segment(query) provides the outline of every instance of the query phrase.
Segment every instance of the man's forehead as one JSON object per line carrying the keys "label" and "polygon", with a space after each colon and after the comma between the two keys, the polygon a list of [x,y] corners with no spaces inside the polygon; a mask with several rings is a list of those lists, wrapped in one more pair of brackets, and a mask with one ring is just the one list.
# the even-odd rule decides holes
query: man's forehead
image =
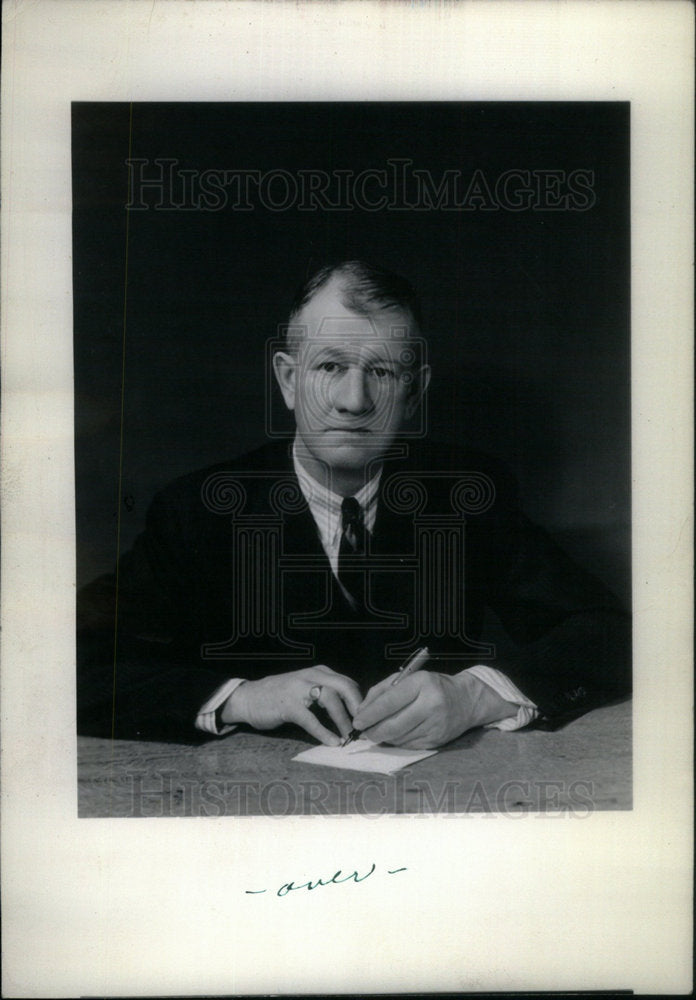
{"label": "man's forehead", "polygon": [[344,316],[325,316],[315,325],[292,324],[302,337],[313,345],[322,343],[338,345],[343,343],[358,345],[383,344],[387,342],[403,343],[409,336],[408,318],[400,314],[387,316],[386,313],[377,315],[373,314],[366,316],[355,314]]}

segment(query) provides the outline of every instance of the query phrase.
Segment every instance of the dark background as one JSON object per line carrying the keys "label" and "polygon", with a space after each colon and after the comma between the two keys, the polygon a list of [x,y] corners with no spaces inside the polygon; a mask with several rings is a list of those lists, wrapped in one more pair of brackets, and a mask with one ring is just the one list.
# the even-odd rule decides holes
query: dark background
{"label": "dark background", "polygon": [[[630,586],[629,107],[624,103],[374,103],[287,104],[73,104],[73,153],[75,416],[78,585],[115,566],[119,505],[121,550],[128,548],[140,528],[154,491],[179,474],[247,451],[265,441],[264,345],[286,318],[289,300],[308,272],[329,259],[363,257],[404,274],[416,285],[423,302],[433,370],[428,417],[432,437],[465,441],[505,459],[519,478],[524,507],[532,518],[545,525],[577,559],[598,573],[628,602]],[[252,210],[128,212],[128,157],[178,159],[178,169],[337,170],[383,169],[388,158],[406,158],[438,179],[448,169],[466,178],[479,168],[491,183],[505,170],[594,170],[596,203],[588,211],[286,211]],[[277,394],[273,411],[282,416]]]}

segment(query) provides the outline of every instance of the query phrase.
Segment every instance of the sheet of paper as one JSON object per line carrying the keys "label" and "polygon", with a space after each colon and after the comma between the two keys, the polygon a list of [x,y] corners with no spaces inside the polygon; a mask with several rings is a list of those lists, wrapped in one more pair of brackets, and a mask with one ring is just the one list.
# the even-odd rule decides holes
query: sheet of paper
{"label": "sheet of paper", "polygon": [[293,760],[339,768],[377,773],[391,774],[400,769],[435,754],[437,750],[415,750],[377,745],[368,740],[357,740],[349,745],[336,747],[320,746],[302,752],[294,757]]}
{"label": "sheet of paper", "polygon": [[[531,983],[533,990],[620,989],[688,996],[692,987],[692,770],[690,594],[692,451],[690,441],[692,326],[693,6],[685,3],[263,4],[8,0],[3,6],[2,239],[3,399],[2,803],[3,993],[23,997],[500,992]],[[70,101],[284,102],[288,101],[631,101],[632,364],[635,633],[635,801],[632,809],[536,814],[385,816],[216,816],[214,781],[205,817],[79,819],[76,810],[74,626],[75,534]],[[438,247],[451,182],[465,175],[451,143],[451,176],[431,174],[431,159],[414,155],[415,138],[385,126],[385,155],[330,159],[351,174],[373,206],[411,158],[433,203],[433,212],[374,210],[366,253],[441,291],[432,320],[447,315],[447,297],[504,260],[460,257],[469,229],[477,236],[489,216],[517,256],[524,212],[461,212],[460,238],[432,253],[433,275],[422,272],[423,253],[401,249],[421,215]],[[322,258],[331,230],[341,229],[352,253],[363,253],[356,221],[319,188],[313,194],[326,211],[277,211],[245,249],[258,271],[259,309],[242,315],[242,332],[284,297],[288,277],[268,266],[264,252],[298,215],[297,259]],[[593,169],[590,156],[567,156],[554,135],[507,162],[503,135],[494,150],[473,164],[525,194],[525,173],[553,195],[559,169]],[[206,299],[226,295],[211,278],[196,291],[188,280],[169,286],[197,340],[180,357],[202,357],[201,392],[210,386],[208,337],[229,331],[230,378],[240,365],[234,313],[220,330]],[[245,159],[234,136],[220,136],[218,159],[207,161],[211,199],[225,169],[265,177],[268,200],[292,199],[294,174],[280,172],[282,138],[269,132],[265,156]],[[552,219],[581,240],[600,225],[591,212],[536,212],[534,269],[509,275],[515,288],[547,274],[546,254],[557,246]],[[492,340],[495,324],[522,327],[513,293],[476,308],[482,328],[455,331],[463,349]],[[287,894],[247,895],[248,890],[344,870],[366,872],[374,861],[379,868],[370,879]],[[191,166],[185,135],[200,139],[196,113],[187,108],[184,126],[161,142],[162,168]],[[515,387],[532,401],[531,426],[546,383],[556,395],[560,355],[549,352],[533,377]],[[584,432],[558,419],[547,410],[555,449],[575,448],[591,474]],[[210,212],[211,251],[230,248],[240,212]],[[212,394],[203,408],[229,431],[229,455],[236,441],[236,406]],[[487,363],[468,372],[474,417],[491,390]],[[217,460],[204,437],[190,436],[184,397],[176,425],[180,441]],[[559,777],[551,764],[527,790],[552,802]],[[126,268],[104,254],[104,280],[115,302]],[[83,432],[91,438],[105,411],[84,384],[89,409]],[[557,291],[550,281],[539,300],[538,319],[555,314]],[[617,312],[587,334],[593,344],[611,336]],[[293,163],[315,178],[315,163],[299,141]],[[255,773],[269,804],[285,788]],[[454,366],[433,381],[447,395],[459,376]],[[142,393],[134,400],[152,435],[152,409]],[[627,190],[618,183],[602,195],[628,207]],[[184,777],[183,796],[199,795],[194,768]],[[109,210],[125,226],[125,189]],[[162,212],[174,235],[185,211]],[[151,227],[154,211],[135,213],[141,233]],[[118,427],[110,393],[103,400],[110,426]],[[31,721],[43,696],[41,740]],[[243,271],[229,254],[231,289]],[[484,440],[515,440],[484,426]],[[279,959],[268,961],[268,941],[281,943]],[[592,788],[592,756],[580,784]],[[251,381],[243,405],[258,406]],[[108,185],[95,178],[95,206]],[[589,395],[578,370],[577,399]],[[515,359],[502,359],[511,385]],[[549,481],[553,511],[560,485]],[[128,777],[137,795],[139,771]],[[617,286],[603,276],[607,296]]]}

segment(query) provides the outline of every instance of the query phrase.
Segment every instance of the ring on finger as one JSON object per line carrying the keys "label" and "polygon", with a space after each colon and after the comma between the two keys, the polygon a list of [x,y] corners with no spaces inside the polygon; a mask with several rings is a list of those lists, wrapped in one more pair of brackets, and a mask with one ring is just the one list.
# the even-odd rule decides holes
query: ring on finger
{"label": "ring on finger", "polygon": [[322,685],[313,685],[310,689],[306,698],[304,700],[305,707],[310,707],[314,703],[319,704],[322,692]]}

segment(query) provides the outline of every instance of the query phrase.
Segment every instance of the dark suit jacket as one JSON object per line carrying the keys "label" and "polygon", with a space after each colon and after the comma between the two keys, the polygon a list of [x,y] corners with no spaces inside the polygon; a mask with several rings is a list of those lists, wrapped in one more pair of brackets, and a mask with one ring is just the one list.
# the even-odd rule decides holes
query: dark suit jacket
{"label": "dark suit jacket", "polygon": [[[294,476],[288,443],[273,443],[239,459],[182,477],[157,495],[148,513],[146,527],[130,552],[121,558],[117,574],[98,579],[78,596],[78,722],[81,732],[122,737],[196,739],[195,717],[206,700],[229,677],[253,678],[322,663],[355,678],[364,690],[391,671],[415,647],[425,643],[438,658],[432,668],[452,673],[474,663],[487,663],[505,672],[554,725],[627,692],[630,687],[630,622],[616,600],[599,581],[583,571],[519,511],[512,477],[481,453],[397,444],[384,462],[376,522],[367,555],[355,565],[365,581],[367,610],[353,611],[336,584],[310,512]],[[504,657],[485,630],[497,618],[510,638]]]}

